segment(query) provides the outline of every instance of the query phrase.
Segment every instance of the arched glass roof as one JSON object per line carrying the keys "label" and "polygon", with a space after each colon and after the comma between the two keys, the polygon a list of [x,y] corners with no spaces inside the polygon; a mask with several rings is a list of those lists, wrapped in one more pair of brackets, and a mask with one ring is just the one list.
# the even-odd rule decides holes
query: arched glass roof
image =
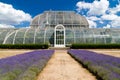
{"label": "arched glass roof", "polygon": [[82,27],[89,27],[88,20],[87,22],[86,18],[78,14],[73,11],[45,11],[45,12],[34,17],[30,25],[32,26],[30,27],[37,27],[42,25],[43,28],[43,25],[49,24],[50,25],[55,25],[59,24],[66,25],[80,25]]}

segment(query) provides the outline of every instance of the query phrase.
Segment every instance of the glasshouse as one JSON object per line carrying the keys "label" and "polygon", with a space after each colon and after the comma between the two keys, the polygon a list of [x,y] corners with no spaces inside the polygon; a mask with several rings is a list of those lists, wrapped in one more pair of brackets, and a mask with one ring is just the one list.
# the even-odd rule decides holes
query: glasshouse
{"label": "glasshouse", "polygon": [[85,17],[78,14],[73,11],[45,11],[45,12],[38,15],[34,17],[30,24],[30,27],[28,28],[1,28],[0,31],[0,44],[36,44],[47,43],[52,46],[55,47],[64,47],[72,44],[73,43],[78,43],[87,44],[91,43],[96,44],[104,43],[105,44],[116,43],[120,43],[120,29],[115,29],[111,28],[107,29],[101,28],[89,28],[89,24],[86,18]]}

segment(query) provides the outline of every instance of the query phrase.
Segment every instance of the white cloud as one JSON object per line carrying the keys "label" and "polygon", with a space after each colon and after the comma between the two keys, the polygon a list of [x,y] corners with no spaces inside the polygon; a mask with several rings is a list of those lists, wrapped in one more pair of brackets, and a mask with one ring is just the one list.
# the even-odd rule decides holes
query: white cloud
{"label": "white cloud", "polygon": [[106,14],[104,15],[103,15],[100,17],[104,20],[114,20],[118,18],[120,16],[118,16],[114,14]]}
{"label": "white cloud", "polygon": [[96,1],[96,0],[92,3],[80,2],[79,2],[75,5],[78,7],[77,11],[79,12],[83,9],[89,9],[87,14],[90,15],[101,15],[105,13],[108,9],[109,5],[109,1],[108,0],[104,0]]}
{"label": "white cloud", "polygon": [[13,7],[11,4],[7,4],[0,2],[0,24],[12,25],[16,25],[21,23],[22,22],[27,21],[27,22],[31,21],[31,15],[27,13],[23,12],[25,11],[19,10],[18,10],[14,8]]}
{"label": "white cloud", "polygon": [[107,24],[106,26],[103,26],[103,28],[111,28],[111,25]]}
{"label": "white cloud", "polygon": [[115,6],[117,7],[111,8],[109,9],[110,13],[115,14],[118,12],[120,12],[120,4],[118,5]]}
{"label": "white cloud", "polygon": [[111,26],[114,28],[120,28],[120,17],[116,19],[111,21]]}
{"label": "white cloud", "polygon": [[76,4],[77,8],[78,6],[77,10],[79,14],[80,13],[85,10],[86,10],[86,14],[85,14],[90,26],[90,28],[94,28],[99,26],[100,27],[102,26],[97,25],[97,22],[101,24],[102,25],[107,25],[102,27],[104,28],[112,28],[110,27],[116,28],[120,28],[120,15],[116,13],[120,13],[120,4],[116,4],[116,6],[114,7],[109,7],[109,4],[112,3],[112,2],[109,3],[109,0],[101,0],[97,1],[99,0],[94,0],[92,3],[82,2],[81,1]]}
{"label": "white cloud", "polygon": [[89,17],[88,18],[88,19],[94,21],[99,20],[101,19],[95,16],[91,16]]}
{"label": "white cloud", "polygon": [[102,24],[105,22],[101,20],[98,22]]}
{"label": "white cloud", "polygon": [[120,28],[120,16],[119,16],[115,14],[107,14],[109,15],[106,14],[102,16],[101,17],[102,20],[107,20],[111,22],[108,24],[112,26],[110,27],[116,28]]}
{"label": "white cloud", "polygon": [[94,16],[88,17],[86,15],[86,18],[89,24],[89,28],[96,28],[97,26],[96,22],[95,21],[100,19]]}
{"label": "white cloud", "polygon": [[0,28],[15,28],[15,26],[3,24],[0,24]]}
{"label": "white cloud", "polygon": [[91,3],[81,2],[81,1],[77,3],[76,6],[78,7],[77,10],[79,12],[83,9],[90,9],[91,5]]}
{"label": "white cloud", "polygon": [[96,28],[97,26],[96,22],[93,21],[88,19],[89,27],[90,28]]}
{"label": "white cloud", "polygon": [[109,2],[106,0],[102,0],[98,1],[94,1],[92,4],[92,7],[90,9],[88,13],[90,15],[102,15],[107,11],[109,6]]}

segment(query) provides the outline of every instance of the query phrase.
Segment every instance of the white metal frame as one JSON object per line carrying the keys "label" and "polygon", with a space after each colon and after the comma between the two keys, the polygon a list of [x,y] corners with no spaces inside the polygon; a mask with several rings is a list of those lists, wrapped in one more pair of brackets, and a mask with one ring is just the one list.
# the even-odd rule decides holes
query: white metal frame
{"label": "white metal frame", "polygon": [[[59,24],[56,26],[55,25],[54,34],[54,47],[65,47],[65,27],[63,25]],[[56,41],[56,33],[57,29],[58,31],[60,30],[56,28],[61,27],[63,29],[64,33],[64,35],[63,33],[64,37],[63,40],[64,38],[64,43],[62,44],[57,44]]]}
{"label": "white metal frame", "polygon": [[12,31],[11,33],[7,34],[3,42],[3,44],[6,44],[7,39],[13,34],[17,31]]}

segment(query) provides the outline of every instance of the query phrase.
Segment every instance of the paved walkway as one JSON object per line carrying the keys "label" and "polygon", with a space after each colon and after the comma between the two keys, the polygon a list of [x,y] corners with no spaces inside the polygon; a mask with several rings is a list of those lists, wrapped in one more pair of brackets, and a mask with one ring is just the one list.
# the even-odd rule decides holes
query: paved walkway
{"label": "paved walkway", "polygon": [[96,80],[96,78],[90,73],[85,69],[81,67],[81,65],[76,62],[72,57],[71,59],[71,56],[67,54],[67,50],[56,50],[55,53],[50,60],[47,65],[39,75],[37,80]]}

